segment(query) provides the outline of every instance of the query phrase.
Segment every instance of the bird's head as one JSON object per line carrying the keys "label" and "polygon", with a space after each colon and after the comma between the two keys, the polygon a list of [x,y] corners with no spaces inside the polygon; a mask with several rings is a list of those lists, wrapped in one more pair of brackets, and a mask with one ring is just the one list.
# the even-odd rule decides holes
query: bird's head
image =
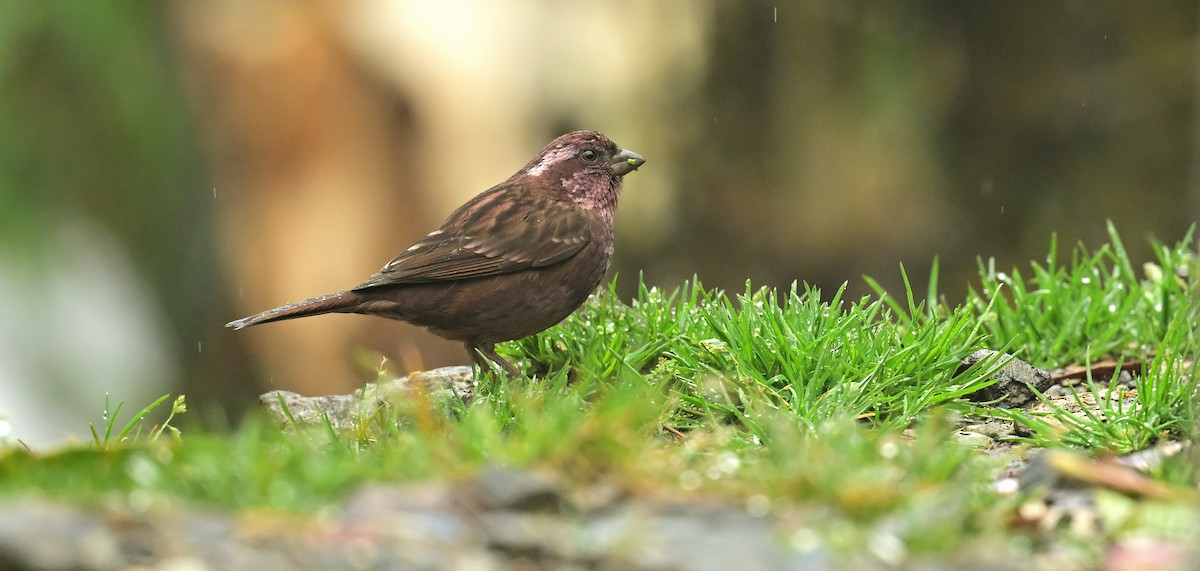
{"label": "bird's head", "polygon": [[543,188],[548,186],[561,189],[574,201],[588,208],[614,208],[619,194],[622,177],[640,167],[646,160],[635,152],[622,149],[602,134],[591,131],[575,131],[563,135],[550,142],[518,175],[538,180]]}

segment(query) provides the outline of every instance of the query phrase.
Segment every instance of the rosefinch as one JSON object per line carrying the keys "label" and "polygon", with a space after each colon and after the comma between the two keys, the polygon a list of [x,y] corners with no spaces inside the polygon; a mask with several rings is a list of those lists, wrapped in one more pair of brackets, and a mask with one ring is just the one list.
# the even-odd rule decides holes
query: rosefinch
{"label": "rosefinch", "polygon": [[239,329],[258,324],[328,313],[359,313],[406,321],[421,326],[442,337],[462,342],[476,364],[485,367],[485,357],[516,376],[518,370],[494,352],[495,343],[525,337],[549,328],[576,310],[597,287],[609,267],[613,251],[613,216],[624,177],[646,161],[634,152],[623,150],[605,136],[591,131],[576,131],[557,137],[521,170],[502,183],[478,195],[453,212],[441,226],[386,264],[380,271],[352,289],[300,301],[228,323],[227,327]]}

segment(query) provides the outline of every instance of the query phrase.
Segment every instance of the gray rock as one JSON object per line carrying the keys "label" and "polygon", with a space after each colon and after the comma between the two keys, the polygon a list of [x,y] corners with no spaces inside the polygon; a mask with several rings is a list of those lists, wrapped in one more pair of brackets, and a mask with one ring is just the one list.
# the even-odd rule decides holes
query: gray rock
{"label": "gray rock", "polygon": [[127,563],[116,535],[104,518],[64,506],[27,500],[5,506],[0,512],[0,569],[24,569],[44,571],[69,570],[106,570],[123,568]]}
{"label": "gray rock", "polygon": [[260,404],[282,425],[289,428],[294,424],[302,427],[321,426],[326,418],[335,429],[347,427],[357,420],[369,416],[380,406],[386,402],[393,402],[411,397],[417,391],[422,391],[435,401],[458,399],[469,403],[474,396],[475,382],[471,367],[456,366],[415,373],[409,376],[382,383],[372,383],[347,395],[331,395],[308,397],[287,391],[277,390],[259,396]]}
{"label": "gray rock", "polygon": [[996,358],[1008,359],[1007,363],[996,372],[996,382],[973,393],[966,395],[967,399],[977,402],[995,402],[998,407],[1022,407],[1036,400],[1031,387],[1043,392],[1055,384],[1049,372],[1034,367],[1010,355],[1002,354],[989,350],[979,350],[967,357],[960,366],[959,373],[985,359]]}
{"label": "gray rock", "polygon": [[476,478],[476,497],[489,509],[517,509],[527,511],[561,511],[563,499],[557,487],[547,478],[525,470],[518,470],[502,467],[487,467]]}

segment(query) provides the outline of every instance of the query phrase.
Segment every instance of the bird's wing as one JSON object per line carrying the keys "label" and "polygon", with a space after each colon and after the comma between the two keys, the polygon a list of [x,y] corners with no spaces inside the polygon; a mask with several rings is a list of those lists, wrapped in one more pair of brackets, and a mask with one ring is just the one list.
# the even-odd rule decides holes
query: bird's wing
{"label": "bird's wing", "polygon": [[562,261],[574,255],[590,242],[591,235],[584,212],[574,203],[535,197],[514,198],[512,193],[491,192],[481,196],[457,210],[444,224],[388,263],[382,269],[354,289],[359,290],[382,286],[478,278],[551,265]]}

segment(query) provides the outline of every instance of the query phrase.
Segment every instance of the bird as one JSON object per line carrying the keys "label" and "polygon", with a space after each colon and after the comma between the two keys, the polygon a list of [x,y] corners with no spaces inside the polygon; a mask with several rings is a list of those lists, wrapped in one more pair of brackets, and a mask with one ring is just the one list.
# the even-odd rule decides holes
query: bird
{"label": "bird", "polygon": [[624,177],[645,163],[643,156],[622,148],[596,131],[573,131],[555,138],[518,172],[455,209],[441,225],[384,265],[382,269],[351,289],[302,300],[227,323],[226,327],[238,330],[261,324],[331,313],[365,314],[413,323],[445,339],[461,342],[479,371],[490,370],[489,361],[517,378],[520,370],[495,353],[495,344],[534,335],[560,322],[580,307],[599,285],[610,266],[614,249],[614,216]]}

